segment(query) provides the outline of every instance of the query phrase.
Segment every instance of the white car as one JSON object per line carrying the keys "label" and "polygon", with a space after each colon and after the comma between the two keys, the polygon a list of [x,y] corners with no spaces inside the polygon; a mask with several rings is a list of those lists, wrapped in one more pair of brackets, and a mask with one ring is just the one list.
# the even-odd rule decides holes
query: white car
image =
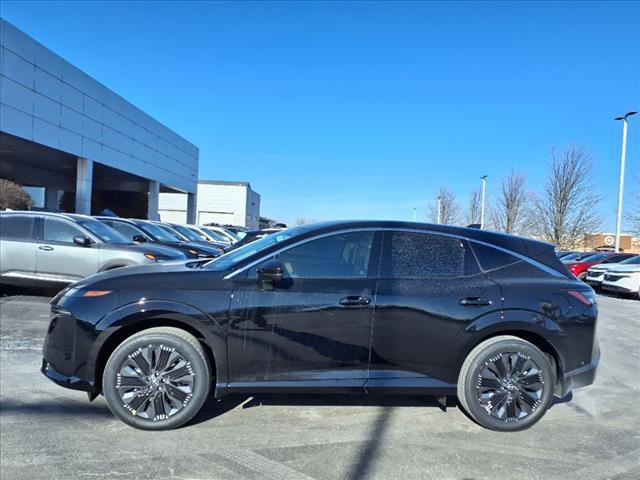
{"label": "white car", "polygon": [[605,273],[602,283],[603,290],[635,295],[640,300],[640,255],[629,259],[614,266]]}
{"label": "white car", "polygon": [[596,290],[602,287],[602,282],[603,282],[605,273],[614,268],[619,266],[632,259],[636,258],[636,256],[626,258],[623,260],[616,259],[606,260],[591,267],[587,271],[586,276],[583,281]]}

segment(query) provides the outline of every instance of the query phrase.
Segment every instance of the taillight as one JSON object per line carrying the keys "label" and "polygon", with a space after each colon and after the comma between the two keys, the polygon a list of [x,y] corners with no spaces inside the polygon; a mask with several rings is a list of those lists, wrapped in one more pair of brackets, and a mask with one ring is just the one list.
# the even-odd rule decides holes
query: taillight
{"label": "taillight", "polygon": [[591,290],[587,291],[588,290],[568,290],[565,292],[578,300],[582,303],[587,306],[591,306],[595,305],[596,301],[595,293]]}

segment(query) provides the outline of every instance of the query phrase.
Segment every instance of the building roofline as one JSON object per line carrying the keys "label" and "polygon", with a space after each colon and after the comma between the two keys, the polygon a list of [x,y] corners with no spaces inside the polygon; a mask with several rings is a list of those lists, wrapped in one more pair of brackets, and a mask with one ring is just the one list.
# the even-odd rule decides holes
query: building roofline
{"label": "building roofline", "polygon": [[198,180],[198,184],[213,185],[224,185],[241,186],[245,186],[251,188],[251,186],[249,182],[243,181],[233,181],[211,180]]}

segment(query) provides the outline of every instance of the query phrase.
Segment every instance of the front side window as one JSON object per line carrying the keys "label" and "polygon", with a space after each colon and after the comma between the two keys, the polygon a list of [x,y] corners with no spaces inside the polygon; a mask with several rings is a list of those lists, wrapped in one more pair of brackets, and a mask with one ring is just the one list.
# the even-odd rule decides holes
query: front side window
{"label": "front side window", "polygon": [[465,242],[456,238],[424,233],[399,231],[388,233],[385,260],[387,276],[394,278],[455,278],[475,273],[476,267],[470,260]]}
{"label": "front side window", "polygon": [[291,248],[276,255],[275,259],[279,260],[284,266],[288,278],[358,278],[367,276],[374,236],[374,231],[364,231],[362,232],[346,232],[312,240]]}
{"label": "front side window", "polygon": [[81,220],[77,222],[105,243],[118,244],[127,244],[132,242],[128,239],[119,232],[102,222],[95,220]]}
{"label": "front side window", "polygon": [[130,241],[133,240],[133,236],[146,236],[142,231],[133,226],[126,223],[117,221],[112,222],[104,221],[107,225],[117,231],[125,237]]}
{"label": "front side window", "polygon": [[23,239],[34,239],[34,225],[36,218],[32,216],[4,215],[0,217],[0,236],[4,238]]}
{"label": "front side window", "polygon": [[44,218],[44,226],[43,239],[46,241],[50,241],[70,243],[73,243],[73,237],[83,235],[81,231],[72,225],[58,219]]}

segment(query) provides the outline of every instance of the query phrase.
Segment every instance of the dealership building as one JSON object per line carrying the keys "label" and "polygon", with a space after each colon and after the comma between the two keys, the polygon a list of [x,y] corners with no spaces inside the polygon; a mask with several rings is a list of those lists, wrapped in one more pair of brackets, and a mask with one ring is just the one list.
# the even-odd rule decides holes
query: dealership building
{"label": "dealership building", "polygon": [[[260,225],[260,195],[252,189],[248,182],[202,180],[198,182],[195,212],[195,224],[202,225],[213,223],[224,225],[232,225],[258,229]],[[175,193],[161,193],[159,199],[159,213],[162,221],[178,223],[183,223],[187,220],[188,202],[187,195]]]}
{"label": "dealership building", "polygon": [[34,209],[95,214],[107,209],[120,216],[157,219],[160,194],[179,193],[184,200],[184,222],[196,222],[196,197],[199,163],[199,149],[182,137],[9,23],[0,18],[0,177],[13,181],[24,187],[34,200]]}

